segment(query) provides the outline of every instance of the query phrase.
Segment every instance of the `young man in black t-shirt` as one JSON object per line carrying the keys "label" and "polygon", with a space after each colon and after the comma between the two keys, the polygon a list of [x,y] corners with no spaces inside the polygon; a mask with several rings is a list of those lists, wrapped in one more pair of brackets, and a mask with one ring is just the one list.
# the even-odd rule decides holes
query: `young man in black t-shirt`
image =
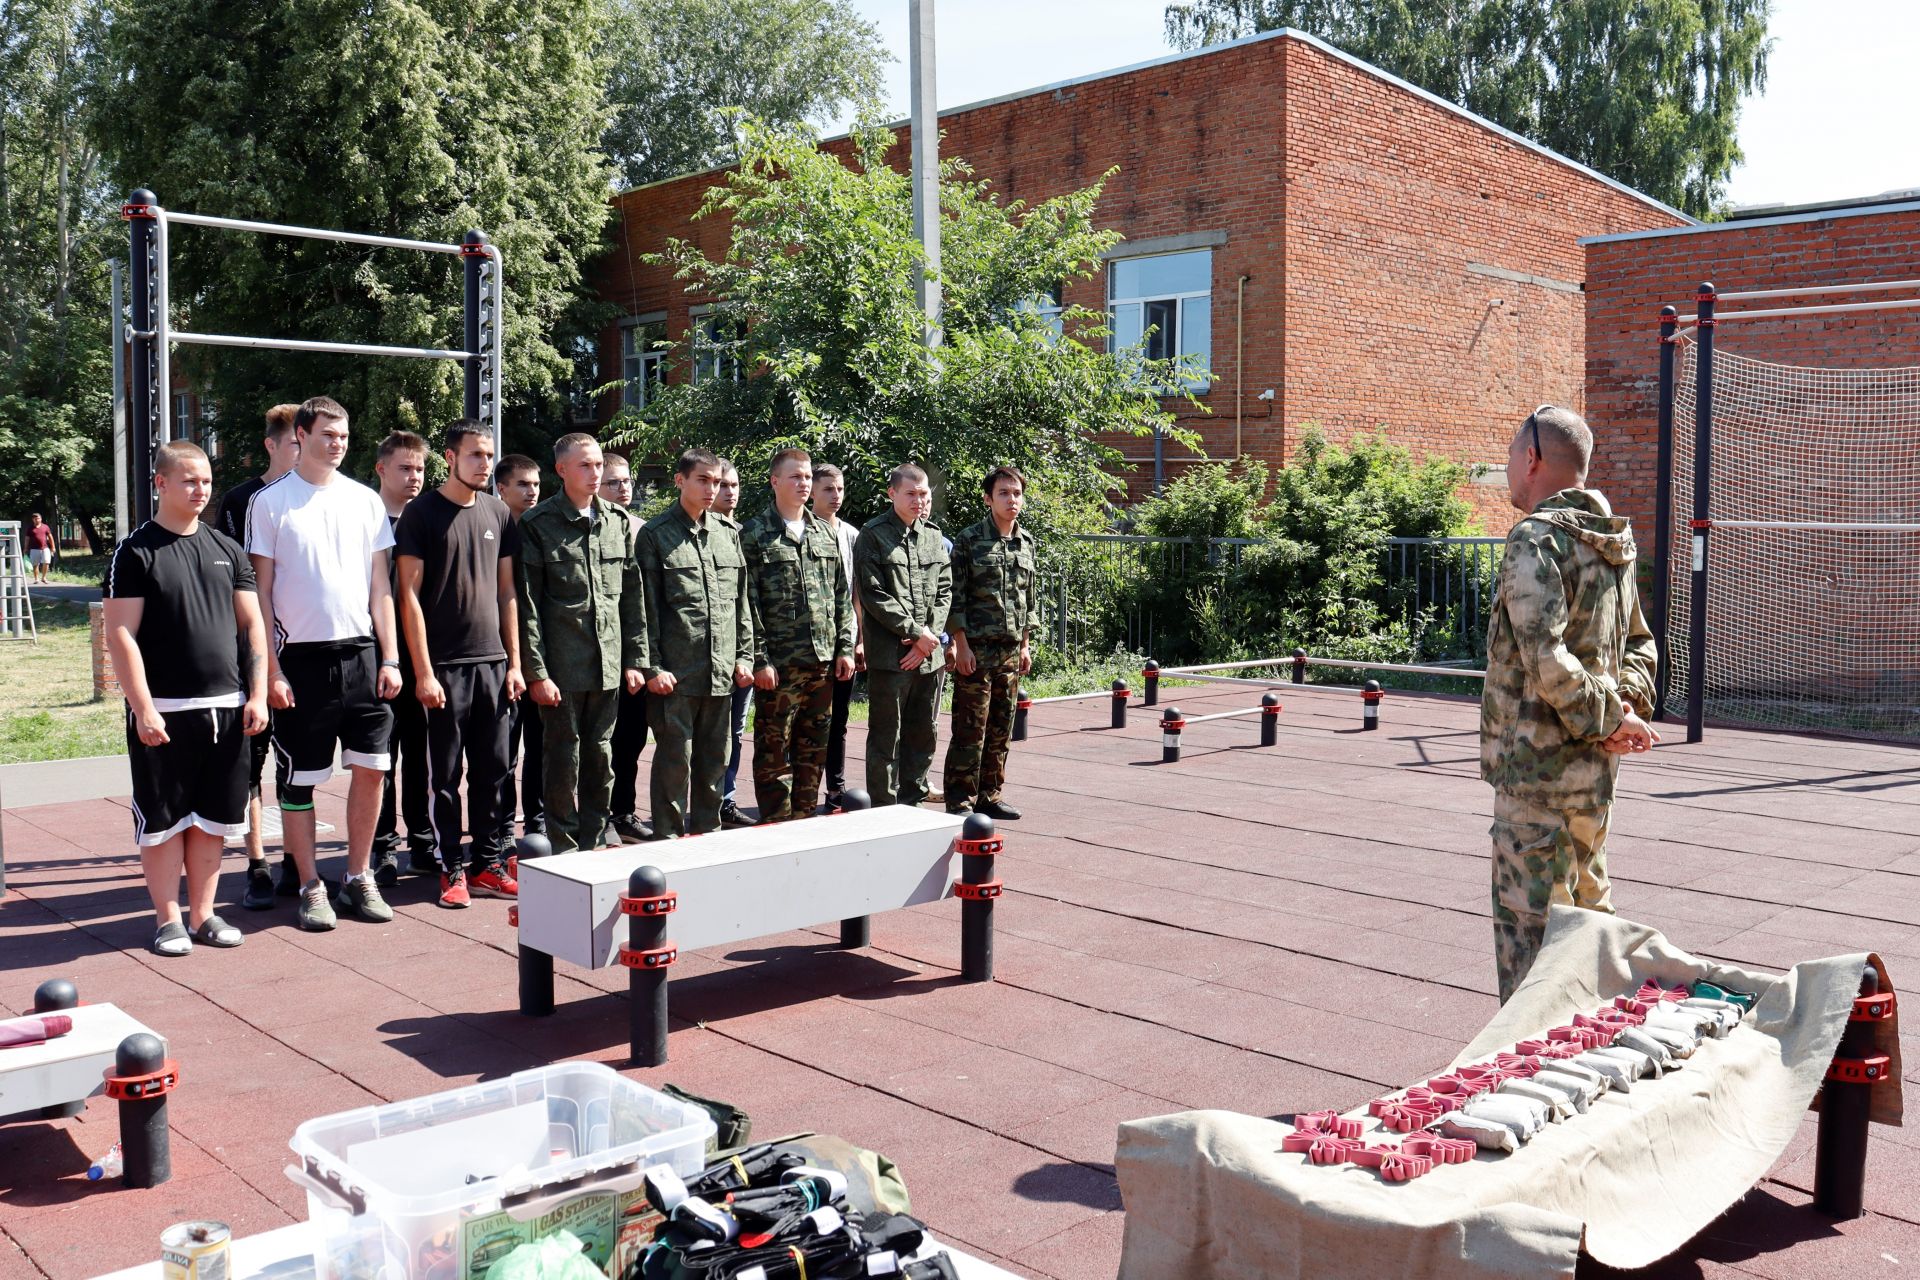
{"label": "young man in black t-shirt", "polygon": [[[107,639],[126,701],[135,834],[158,925],[151,949],[162,956],[186,955],[196,942],[217,947],[238,947],[244,936],[213,912],[224,840],[247,831],[247,738],[266,728],[266,640],[253,569],[238,543],[198,520],[212,491],[211,472],[205,452],[189,442],[164,444],[155,454],[156,515],[115,548],[104,589]],[[182,925],[178,897],[183,865],[187,877],[188,922]],[[239,660],[247,653],[244,689]]]}
{"label": "young man in black t-shirt", "polygon": [[[462,418],[447,431],[448,480],[436,490],[409,503],[396,526],[400,619],[413,669],[417,702],[425,710],[432,827],[441,873],[440,906],[466,908],[472,895],[517,898],[517,883],[507,864],[508,848],[500,835],[504,777],[508,768],[509,707],[526,690],[519,663],[514,559],[519,547],[518,528],[504,502],[485,491],[493,468],[494,440],[475,420]],[[463,756],[468,775],[466,830],[473,835],[471,874],[461,849],[460,787]]]}
{"label": "young man in black t-shirt", "polygon": [[[248,509],[254,494],[292,469],[298,458],[298,447],[293,428],[298,405],[287,402],[268,409],[263,444],[269,462],[264,473],[235,485],[223,495],[216,522],[217,530],[242,547],[246,545]],[[245,838],[248,862],[247,883],[241,905],[250,911],[271,909],[276,893],[273,878],[267,867],[262,830],[263,806],[261,792],[265,761],[271,749],[271,732],[264,732],[251,738],[249,766],[248,832]],[[290,898],[298,896],[300,880],[294,862],[283,851],[278,896]],[[243,669],[248,655],[242,650]]]}
{"label": "young man in black t-shirt", "polygon": [[[393,767],[386,773],[373,844],[374,877],[382,888],[398,884],[401,821],[405,822],[409,872],[429,875],[437,870],[429,809],[426,714],[416,695],[404,628],[396,625],[402,689],[393,702],[393,728],[389,746]],[[411,431],[394,431],[379,444],[376,465],[377,489],[396,537],[400,516],[421,492],[426,477],[427,441]],[[389,587],[393,591],[398,625],[397,548],[389,561]]]}

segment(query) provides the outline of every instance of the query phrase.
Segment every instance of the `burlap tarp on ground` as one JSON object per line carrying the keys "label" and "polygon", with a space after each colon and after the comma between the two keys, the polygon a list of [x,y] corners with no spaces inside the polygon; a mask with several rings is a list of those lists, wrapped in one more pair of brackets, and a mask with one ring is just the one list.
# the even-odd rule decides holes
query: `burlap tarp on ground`
{"label": "burlap tarp on ground", "polygon": [[[1588,1113],[1551,1126],[1512,1156],[1487,1154],[1396,1186],[1355,1165],[1312,1166],[1304,1155],[1279,1152],[1287,1124],[1220,1111],[1196,1111],[1121,1124],[1116,1166],[1126,1211],[1122,1280],[1204,1280],[1209,1277],[1571,1277],[1580,1247],[1615,1268],[1642,1268],[1681,1247],[1762,1177],[1792,1139],[1833,1058],[1866,962],[1880,967],[1877,957],[1855,954],[1804,962],[1782,977],[1699,960],[1671,946],[1658,931],[1617,917],[1556,906],[1540,956],[1520,990],[1451,1065],[1479,1061],[1654,980],[1668,987],[1704,980],[1761,997],[1744,1024],[1722,1040],[1706,1040],[1680,1070],[1603,1096]],[[1897,1020],[1876,1024],[1877,1051],[1892,1056],[1891,1081],[1874,1088],[1874,1120],[1898,1125],[1902,1106]],[[1397,1141],[1368,1118],[1368,1142]]]}

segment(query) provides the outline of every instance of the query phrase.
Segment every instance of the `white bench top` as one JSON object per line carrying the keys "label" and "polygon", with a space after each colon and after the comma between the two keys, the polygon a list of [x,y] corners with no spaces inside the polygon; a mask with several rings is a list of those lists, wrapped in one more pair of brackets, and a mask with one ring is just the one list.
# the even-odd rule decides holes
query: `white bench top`
{"label": "white bench top", "polygon": [[152,1030],[108,1002],[59,1011],[74,1020],[70,1033],[35,1045],[0,1049],[0,1117],[36,1111],[40,1108],[80,1101],[105,1090],[103,1073],[113,1065],[117,1047],[128,1035]]}
{"label": "white bench top", "polygon": [[658,866],[678,899],[676,911],[667,917],[669,938],[683,951],[810,927],[947,897],[958,869],[953,845],[965,818],[917,807],[890,806],[768,826],[724,831],[698,837],[520,861],[519,915],[522,944],[585,968],[613,964],[628,931],[617,906],[633,869]]}

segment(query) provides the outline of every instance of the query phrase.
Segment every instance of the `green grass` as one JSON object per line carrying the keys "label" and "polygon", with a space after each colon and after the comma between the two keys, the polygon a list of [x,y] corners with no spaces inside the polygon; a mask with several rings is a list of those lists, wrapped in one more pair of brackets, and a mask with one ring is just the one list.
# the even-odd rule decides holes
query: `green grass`
{"label": "green grass", "polygon": [[62,551],[49,571],[51,583],[99,587],[103,581],[108,556]]}
{"label": "green grass", "polygon": [[0,764],[121,754],[125,751],[123,705],[120,699],[93,700],[88,612],[85,606],[44,600],[34,602],[39,641],[0,640]]}

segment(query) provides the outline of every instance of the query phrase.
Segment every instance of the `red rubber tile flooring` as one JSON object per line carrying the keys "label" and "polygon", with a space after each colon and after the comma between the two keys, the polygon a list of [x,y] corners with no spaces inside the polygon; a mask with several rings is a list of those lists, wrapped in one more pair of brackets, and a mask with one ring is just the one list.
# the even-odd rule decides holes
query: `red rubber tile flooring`
{"label": "red rubber tile flooring", "polygon": [[[1130,729],[1109,731],[1104,699],[1039,707],[1011,770],[1025,820],[1006,826],[994,985],[959,982],[957,902],[875,917],[871,949],[842,953],[827,929],[686,956],[675,970],[670,1065],[638,1074],[737,1102],[753,1114],[757,1136],[821,1129],[888,1153],[903,1167],[919,1214],[959,1245],[1033,1277],[1112,1276],[1120,1253],[1123,1213],[1111,1166],[1118,1122],[1193,1107],[1224,1107],[1262,1115],[1350,1105],[1433,1072],[1494,1013],[1486,860],[1491,795],[1477,779],[1477,703],[1390,695],[1379,732],[1362,734],[1354,695],[1288,688],[1277,747],[1257,749],[1257,717],[1192,726],[1181,762],[1162,766],[1155,714],[1136,707]],[[402,882],[395,923],[300,935],[289,905],[269,914],[226,913],[251,936],[243,950],[162,961],[143,950],[151,929],[122,801],[15,808],[5,815],[10,894],[0,905],[0,1012],[20,1012],[43,977],[73,976],[87,999],[116,1002],[169,1036],[184,1079],[171,1104],[175,1180],[150,1192],[84,1182],[87,1159],[115,1140],[113,1107],[97,1099],[78,1120],[0,1126],[0,1279],[83,1277],[153,1258],[165,1224],[210,1215],[250,1233],[305,1215],[304,1197],[280,1174],[293,1126],[312,1115],[422,1093],[567,1057],[625,1059],[624,972],[559,970],[557,1016],[533,1021],[517,1014],[514,936],[498,901],[446,913],[424,879]],[[1769,968],[1841,950],[1878,949],[1896,981],[1920,989],[1920,751],[1875,745],[1719,731],[1626,764],[1612,852],[1617,907],[1698,953]],[[1813,1119],[1766,1180],[1679,1256],[1641,1275],[1793,1277],[1890,1271],[1920,1261],[1920,1130],[1874,1130],[1865,1218],[1837,1225],[1811,1210]],[[1258,690],[1211,686],[1168,691],[1189,715],[1253,704]],[[322,796],[323,817],[343,822],[339,784]],[[1907,1044],[1908,1080],[1920,1079],[1920,1044]]]}

